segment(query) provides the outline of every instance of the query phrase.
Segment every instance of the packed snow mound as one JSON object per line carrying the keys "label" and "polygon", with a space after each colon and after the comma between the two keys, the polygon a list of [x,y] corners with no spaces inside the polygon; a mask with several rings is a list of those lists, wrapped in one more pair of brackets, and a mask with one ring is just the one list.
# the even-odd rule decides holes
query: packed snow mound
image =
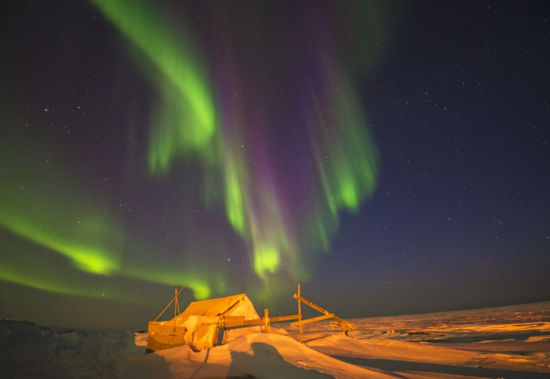
{"label": "packed snow mound", "polygon": [[[187,346],[182,346],[160,351],[137,361],[133,360],[131,365],[126,366],[127,370],[120,376],[131,378],[137,373],[147,376],[146,372],[164,372],[167,377],[181,378],[190,377],[198,378],[217,377],[295,378],[321,378],[325,377],[350,378],[364,377],[369,378],[390,378],[391,376],[372,370],[346,363],[316,351],[285,335],[260,333],[243,336],[227,344],[218,346],[205,351],[195,352]],[[157,358],[162,356],[163,362]]]}

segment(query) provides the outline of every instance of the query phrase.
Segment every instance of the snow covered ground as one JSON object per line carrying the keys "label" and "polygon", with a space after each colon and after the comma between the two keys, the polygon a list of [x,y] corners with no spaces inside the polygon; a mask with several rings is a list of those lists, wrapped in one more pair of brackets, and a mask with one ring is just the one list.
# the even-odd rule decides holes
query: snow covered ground
{"label": "snow covered ground", "polygon": [[112,378],[118,375],[116,364],[117,360],[122,359],[133,354],[143,354],[143,348],[135,346],[133,332],[103,332],[38,326],[28,321],[0,319],[0,378]]}
{"label": "snow covered ground", "polygon": [[354,339],[340,333],[339,327],[328,322],[307,325],[304,329],[305,344],[296,342],[297,329],[278,324],[283,329],[271,334],[250,334],[224,345],[196,353],[186,345],[145,355],[143,345],[145,335],[128,332],[94,332],[42,327],[26,322],[0,320],[0,376],[8,378],[112,378],[209,378],[226,377],[289,378],[331,377],[414,378],[462,378],[466,377],[515,378],[550,378],[550,302],[516,306],[441,313],[356,319],[351,321],[358,327]]}

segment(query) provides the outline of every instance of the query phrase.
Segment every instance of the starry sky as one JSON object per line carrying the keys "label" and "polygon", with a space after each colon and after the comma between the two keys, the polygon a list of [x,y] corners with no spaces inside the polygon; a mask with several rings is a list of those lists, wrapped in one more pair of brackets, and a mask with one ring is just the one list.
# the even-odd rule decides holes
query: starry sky
{"label": "starry sky", "polygon": [[53,1],[2,1],[0,80],[0,317],[21,317],[41,324],[97,328],[144,327],[167,303],[176,287],[187,284],[182,301],[247,292],[259,310],[269,305],[271,315],[294,313],[293,291],[301,281],[304,295],[345,317],[436,311],[550,300],[550,205],[549,192],[550,134],[550,6],[547,2],[327,1],[240,2],[91,0],[75,2]]}

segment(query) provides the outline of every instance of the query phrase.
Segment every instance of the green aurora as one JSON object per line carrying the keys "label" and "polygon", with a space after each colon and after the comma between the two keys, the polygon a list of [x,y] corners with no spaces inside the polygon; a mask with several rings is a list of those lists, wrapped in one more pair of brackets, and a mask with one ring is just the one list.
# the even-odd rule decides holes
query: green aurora
{"label": "green aurora", "polygon": [[[264,123],[260,106],[256,117],[251,115],[248,104],[224,94],[225,88],[213,90],[216,80],[197,40],[171,23],[170,18],[141,1],[131,3],[117,0],[92,0],[94,4],[132,46],[131,55],[136,65],[154,88],[157,95],[150,113],[147,154],[143,158],[152,181],[159,185],[181,174],[181,162],[191,158],[196,162],[201,173],[193,191],[202,191],[201,200],[209,213],[223,207],[227,225],[243,243],[249,257],[249,267],[265,286],[256,295],[266,296],[292,281],[308,279],[310,264],[315,255],[330,248],[330,240],[338,227],[339,213],[344,210],[355,213],[375,188],[377,177],[377,152],[350,76],[341,68],[341,64],[323,50],[318,53],[323,68],[319,75],[329,85],[323,96],[311,93],[302,101],[305,112],[303,123],[309,129],[315,177],[305,212],[294,215],[292,202],[284,197],[276,155],[270,154],[269,137],[259,129],[251,136],[253,117]],[[47,148],[47,144],[33,145],[29,140],[16,143],[3,143],[0,171],[4,180],[0,198],[0,227],[26,242],[25,247],[34,258],[31,266],[19,265],[16,253],[3,257],[0,279],[52,292],[91,297],[104,297],[121,301],[127,297],[119,278],[170,286],[188,284],[198,298],[227,293],[234,288],[222,265],[197,258],[189,252],[220,248],[204,242],[207,237],[190,237],[189,245],[176,254],[159,245],[141,231],[129,226],[124,218],[114,210],[113,201],[83,189],[87,184],[67,179],[74,177]],[[62,257],[73,265],[64,274],[54,276],[52,263]],[[238,88],[240,83],[238,70],[228,67],[227,82]],[[192,224],[190,199],[182,199],[182,217]],[[51,156],[41,169],[36,169],[35,156]],[[3,111],[3,120],[15,125],[19,123]],[[77,272],[84,272],[87,280],[78,285]],[[51,253],[55,255],[52,262],[42,255]],[[245,144],[253,144],[256,149],[244,149]],[[10,157],[17,157],[17,165],[11,164]],[[40,254],[30,253],[33,245]]]}
{"label": "green aurora", "polygon": [[[255,170],[248,163],[252,159],[233,141],[241,141],[246,117],[240,116],[215,115],[214,95],[206,89],[211,87],[207,80],[208,76],[197,62],[204,62],[199,52],[191,47],[190,38],[169,27],[171,21],[151,11],[140,2],[129,7],[121,1],[93,0],[95,4],[118,29],[132,42],[142,55],[134,54],[147,77],[152,78],[156,87],[163,96],[161,108],[152,122],[149,161],[151,170],[165,172],[181,154],[195,153],[204,160],[217,159],[216,174],[223,178],[225,207],[229,224],[248,242],[253,270],[263,279],[277,271],[283,258],[291,263],[291,276],[297,278],[296,262],[300,251],[318,250],[318,245],[302,246],[297,235],[290,235],[285,217],[282,212],[288,205],[282,203],[273,189],[278,184],[263,185],[267,180],[259,180],[248,175]],[[337,225],[340,210],[356,211],[364,199],[373,192],[376,181],[376,151],[366,128],[366,123],[351,83],[337,63],[329,60],[327,55],[321,54],[320,59],[330,86],[328,99],[317,99],[313,96],[308,108],[313,109],[310,121],[314,136],[313,146],[317,153],[317,168],[324,194],[319,196],[314,219],[311,223],[318,226],[316,230],[308,227],[313,233],[309,241],[319,240],[324,248],[328,248],[328,242]],[[320,110],[319,103],[324,101],[333,106],[334,112],[328,116]],[[332,158],[328,165],[321,161],[320,154],[329,154]],[[242,104],[232,103],[231,108],[243,109]],[[224,119],[229,125],[219,125],[215,122]]]}
{"label": "green aurora", "polygon": [[[4,184],[0,193],[0,226],[5,230],[39,247],[43,254],[48,251],[64,256],[72,263],[74,268],[94,276],[121,276],[174,286],[188,284],[198,298],[204,298],[210,296],[210,286],[196,263],[192,271],[183,259],[179,263],[158,261],[158,248],[130,233],[123,226],[123,222],[110,211],[106,200],[101,201],[87,194],[68,178],[76,177],[67,170],[60,170],[55,163],[60,161],[55,155],[32,143],[21,134],[6,134],[0,145],[1,162],[0,167]],[[0,275],[1,279],[53,292],[100,297],[124,298],[123,293],[115,288],[99,290],[80,288],[74,285],[79,280],[68,281],[64,275],[57,275],[58,270],[45,257],[34,254],[29,246],[15,248],[22,253],[18,254],[5,247]],[[33,259],[18,264],[17,257],[31,254]],[[40,168],[36,170],[36,157],[51,157],[41,161]],[[3,120],[9,120],[8,112],[3,111]],[[17,157],[17,164],[13,164],[12,157]],[[13,125],[22,123],[13,121],[8,122]],[[131,255],[123,253],[131,251]]]}

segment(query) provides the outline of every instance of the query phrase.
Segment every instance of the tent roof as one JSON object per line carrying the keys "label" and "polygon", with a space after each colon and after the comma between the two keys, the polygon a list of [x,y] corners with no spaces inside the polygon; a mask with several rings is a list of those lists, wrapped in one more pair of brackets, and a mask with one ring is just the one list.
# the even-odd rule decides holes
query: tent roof
{"label": "tent roof", "polygon": [[240,303],[245,302],[251,303],[245,292],[241,294],[218,298],[191,302],[189,305],[177,318],[181,319],[185,319],[191,315],[210,316],[229,315],[233,309],[237,308]]}

